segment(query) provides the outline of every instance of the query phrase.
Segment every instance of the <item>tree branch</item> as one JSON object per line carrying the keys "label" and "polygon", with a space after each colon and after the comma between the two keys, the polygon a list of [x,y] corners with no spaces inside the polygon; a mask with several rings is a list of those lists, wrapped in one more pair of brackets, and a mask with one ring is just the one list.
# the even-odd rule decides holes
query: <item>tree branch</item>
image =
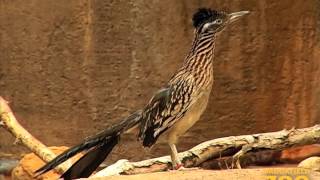
{"label": "tree branch", "polygon": [[[34,137],[27,131],[25,130],[17,120],[11,110],[6,101],[0,96],[0,124],[6,129],[16,138],[16,142],[21,142],[24,146],[28,147],[31,151],[43,160],[43,161],[48,162],[57,156],[55,154],[48,148],[38,140]],[[65,172],[68,168],[68,164],[62,164],[56,168],[57,171],[61,173]]]}
{"label": "tree branch", "polygon": [[[280,150],[294,146],[319,143],[320,139],[320,126],[317,125],[309,128],[285,130],[275,132],[250,135],[234,136],[216,139],[202,143],[187,151],[179,153],[179,157],[182,161],[185,167],[192,167],[197,166],[210,159],[217,158],[229,155],[235,155],[237,159],[249,152],[253,152],[265,150]],[[96,173],[93,177],[99,177],[123,174],[137,174],[142,173],[163,171],[171,167],[170,156],[161,157],[137,162],[130,162],[127,160],[120,160],[114,164]]]}

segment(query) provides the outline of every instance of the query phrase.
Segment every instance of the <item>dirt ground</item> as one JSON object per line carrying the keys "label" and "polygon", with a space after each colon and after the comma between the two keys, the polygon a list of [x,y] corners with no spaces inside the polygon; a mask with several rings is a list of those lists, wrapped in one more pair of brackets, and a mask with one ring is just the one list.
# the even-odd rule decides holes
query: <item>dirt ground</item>
{"label": "dirt ground", "polygon": [[126,175],[101,178],[88,178],[94,180],[139,180],[143,179],[162,180],[172,180],[176,179],[183,180],[267,180],[276,179],[273,177],[279,178],[283,178],[290,174],[289,177],[293,178],[291,179],[299,178],[299,180],[315,180],[320,179],[320,173],[316,172],[311,172],[303,169],[293,168],[276,168],[272,169],[245,169],[215,170],[216,171],[208,170],[188,170],[184,171],[164,172],[145,174],[126,176]]}

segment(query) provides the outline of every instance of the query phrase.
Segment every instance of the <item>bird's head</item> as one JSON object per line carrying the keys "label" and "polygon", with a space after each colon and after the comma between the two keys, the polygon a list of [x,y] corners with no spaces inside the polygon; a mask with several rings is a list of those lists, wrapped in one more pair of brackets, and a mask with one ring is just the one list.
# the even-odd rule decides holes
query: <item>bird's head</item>
{"label": "bird's head", "polygon": [[229,14],[221,11],[221,12],[214,10],[205,8],[201,8],[194,14],[192,19],[193,21],[193,25],[199,33],[208,33],[212,32],[213,33],[217,33],[221,31],[229,24],[237,20],[244,15],[249,13],[249,11],[243,11],[231,13]]}

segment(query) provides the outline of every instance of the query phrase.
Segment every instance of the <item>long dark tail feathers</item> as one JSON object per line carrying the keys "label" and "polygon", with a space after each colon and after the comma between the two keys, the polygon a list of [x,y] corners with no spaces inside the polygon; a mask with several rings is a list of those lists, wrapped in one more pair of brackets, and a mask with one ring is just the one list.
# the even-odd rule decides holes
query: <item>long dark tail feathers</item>
{"label": "long dark tail feathers", "polygon": [[120,136],[118,135],[114,136],[112,136],[108,141],[90,150],[82,157],[67,170],[61,177],[65,180],[70,180],[78,178],[85,178],[90,176],[96,169],[105,159],[115,146],[118,143]]}
{"label": "long dark tail feathers", "polygon": [[[93,158],[95,154],[105,149],[111,151],[112,149],[116,144],[111,144],[114,143],[116,138],[117,140],[123,132],[129,129],[138,124],[141,120],[141,110],[138,110],[119,123],[111,127],[110,127],[94,136],[87,138],[84,142],[73,147],[67,150],[39,169],[35,172],[37,177],[38,176],[51,170],[68,159],[81,152],[86,150],[90,150],[83,156],[88,156],[89,159]],[[92,153],[93,153],[92,158],[90,155],[86,155]],[[110,147],[105,147],[111,143]],[[105,156],[106,156],[110,153],[106,153]],[[82,162],[88,162],[84,160],[83,160]],[[98,148],[93,148],[93,147],[97,147]],[[82,158],[86,159],[85,157]],[[82,163],[79,164],[82,165]]]}
{"label": "long dark tail feathers", "polygon": [[94,139],[92,139],[88,140],[67,150],[58,156],[36,171],[37,176],[45,173],[51,170],[57,166],[70,158],[83,151],[91,148],[99,144],[101,140],[98,138]]}

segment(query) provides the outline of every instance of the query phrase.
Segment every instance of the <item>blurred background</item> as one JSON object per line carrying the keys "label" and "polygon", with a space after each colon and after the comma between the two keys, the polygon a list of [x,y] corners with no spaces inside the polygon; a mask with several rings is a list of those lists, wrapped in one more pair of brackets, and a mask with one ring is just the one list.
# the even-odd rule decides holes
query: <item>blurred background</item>
{"label": "blurred background", "polygon": [[[216,43],[216,54],[214,66],[215,83],[209,105],[201,120],[179,141],[179,152],[207,140],[227,136],[275,131],[283,129],[298,128],[312,126],[320,122],[320,1],[316,0],[188,0],[155,0],[151,1],[141,0],[114,0],[98,1],[90,0],[56,1],[48,0],[12,1],[0,0],[0,95],[10,102],[10,105],[21,124],[46,145],[53,146],[65,145],[70,146],[75,145],[83,139],[117,122],[139,108],[143,107],[157,90],[163,86],[181,65],[193,39],[192,15],[201,6],[230,12],[250,9],[252,13],[226,29],[219,37]],[[130,134],[122,138],[122,144],[115,149],[110,161],[126,158],[132,160],[138,160],[169,154],[169,147],[161,142],[150,150],[144,150],[136,140],[136,135]],[[12,154],[17,157],[29,150],[20,145],[13,145],[14,138],[3,129],[0,129],[0,154]]]}

